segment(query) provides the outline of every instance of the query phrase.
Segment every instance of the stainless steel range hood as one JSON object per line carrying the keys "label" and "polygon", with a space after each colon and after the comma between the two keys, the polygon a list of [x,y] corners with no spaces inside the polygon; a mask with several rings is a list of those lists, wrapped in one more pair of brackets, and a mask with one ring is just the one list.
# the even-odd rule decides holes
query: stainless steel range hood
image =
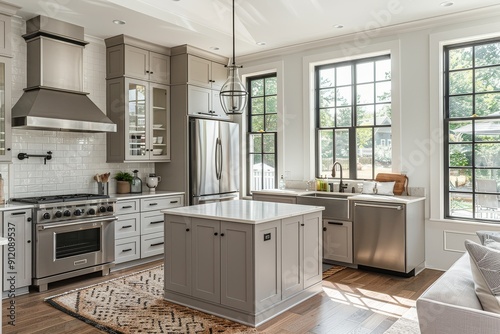
{"label": "stainless steel range hood", "polygon": [[27,88],[22,96],[12,109],[12,128],[68,131],[85,132],[116,132],[117,126],[87,97],[88,93],[83,92],[83,48],[87,44],[83,39],[84,35],[83,28],[75,25],[42,16],[38,16],[26,22],[27,33],[23,36],[27,43]]}

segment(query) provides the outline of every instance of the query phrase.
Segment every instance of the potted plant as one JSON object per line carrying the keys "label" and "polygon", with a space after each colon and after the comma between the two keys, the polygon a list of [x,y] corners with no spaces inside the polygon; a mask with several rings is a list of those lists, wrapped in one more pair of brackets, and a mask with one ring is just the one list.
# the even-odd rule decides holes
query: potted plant
{"label": "potted plant", "polygon": [[118,171],[114,177],[117,181],[116,193],[122,194],[126,193],[130,193],[131,187],[131,181],[133,180],[133,176],[130,173],[126,172]]}

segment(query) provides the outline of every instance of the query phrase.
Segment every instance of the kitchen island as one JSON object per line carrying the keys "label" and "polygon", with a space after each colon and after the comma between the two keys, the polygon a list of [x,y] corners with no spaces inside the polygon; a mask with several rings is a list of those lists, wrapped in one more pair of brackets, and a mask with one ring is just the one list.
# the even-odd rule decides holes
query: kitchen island
{"label": "kitchen island", "polygon": [[252,326],[258,326],[295,305],[321,292],[322,270],[322,213],[324,207],[240,200],[236,200],[163,210],[165,217],[165,299],[172,302],[183,305]]}

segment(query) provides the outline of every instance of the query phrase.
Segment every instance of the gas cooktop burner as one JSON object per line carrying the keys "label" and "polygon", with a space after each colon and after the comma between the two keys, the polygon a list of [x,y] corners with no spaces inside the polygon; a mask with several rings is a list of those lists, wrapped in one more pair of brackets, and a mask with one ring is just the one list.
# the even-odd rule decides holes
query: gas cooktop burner
{"label": "gas cooktop burner", "polygon": [[85,200],[102,199],[106,199],[110,197],[108,195],[104,195],[82,193],[82,194],[55,195],[47,196],[34,197],[18,198],[14,198],[10,201],[36,204],[54,203],[63,202],[80,201]]}

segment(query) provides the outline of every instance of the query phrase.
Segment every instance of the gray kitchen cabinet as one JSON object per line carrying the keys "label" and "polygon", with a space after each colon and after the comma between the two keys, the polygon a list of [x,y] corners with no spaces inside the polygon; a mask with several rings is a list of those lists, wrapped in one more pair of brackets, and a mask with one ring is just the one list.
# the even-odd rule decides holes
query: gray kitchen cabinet
{"label": "gray kitchen cabinet", "polygon": [[133,199],[117,199],[116,210],[116,214],[118,219],[115,223],[115,264],[130,262],[134,260],[145,259],[154,256],[163,254],[164,250],[164,215],[159,211],[165,209],[183,206],[183,195],[167,195]]}
{"label": "gray kitchen cabinet", "polygon": [[11,27],[11,17],[16,14],[16,13],[21,7],[5,2],[1,2],[0,5],[0,56],[5,56],[12,57],[12,49],[11,42],[12,44]]}
{"label": "gray kitchen cabinet", "polygon": [[167,256],[170,264],[164,267],[165,275],[164,279],[165,283],[165,289],[175,291],[182,294],[191,296],[192,264],[192,245],[191,218],[179,216],[167,216],[164,233],[165,249],[165,254],[174,254],[177,256]]}
{"label": "gray kitchen cabinet", "polygon": [[24,209],[22,210],[10,210],[2,212],[3,237],[8,239],[8,244],[4,247],[3,262],[3,291],[10,291],[14,289],[24,288],[27,293],[27,289],[32,283],[32,214],[31,209]]}
{"label": "gray kitchen cabinet", "polygon": [[284,271],[282,273],[282,284],[283,298],[287,298],[299,292],[320,280],[321,280],[322,268],[318,259],[322,259],[322,251],[321,242],[318,246],[317,240],[322,240],[322,229],[321,214],[311,214],[298,217],[293,217],[282,220],[282,267]]}
{"label": "gray kitchen cabinet", "polygon": [[353,239],[352,222],[348,221],[341,221],[329,219],[323,219],[323,259],[347,263],[353,263]]}
{"label": "gray kitchen cabinet", "polygon": [[133,161],[148,162],[170,161],[170,87],[163,85],[124,77],[107,80],[107,103],[108,117],[117,124],[117,133],[107,133],[107,162],[129,162]]}
{"label": "gray kitchen cabinet", "polygon": [[129,36],[120,35],[109,38],[105,40],[107,48],[106,55],[106,79],[117,78],[123,76],[141,80],[163,84],[170,84],[170,49],[168,48],[138,40]]}
{"label": "gray kitchen cabinet", "polygon": [[229,118],[224,112],[221,105],[219,95],[220,97],[220,91],[196,86],[189,85],[187,86],[188,92],[187,91],[188,101],[188,107],[187,107],[189,115],[197,116],[201,115],[217,117],[221,119],[227,119]]}
{"label": "gray kitchen cabinet", "polygon": [[279,203],[285,203],[296,204],[297,202],[296,196],[284,196],[276,195],[258,194],[254,194],[256,193],[252,194],[252,199],[258,201],[274,202]]}

